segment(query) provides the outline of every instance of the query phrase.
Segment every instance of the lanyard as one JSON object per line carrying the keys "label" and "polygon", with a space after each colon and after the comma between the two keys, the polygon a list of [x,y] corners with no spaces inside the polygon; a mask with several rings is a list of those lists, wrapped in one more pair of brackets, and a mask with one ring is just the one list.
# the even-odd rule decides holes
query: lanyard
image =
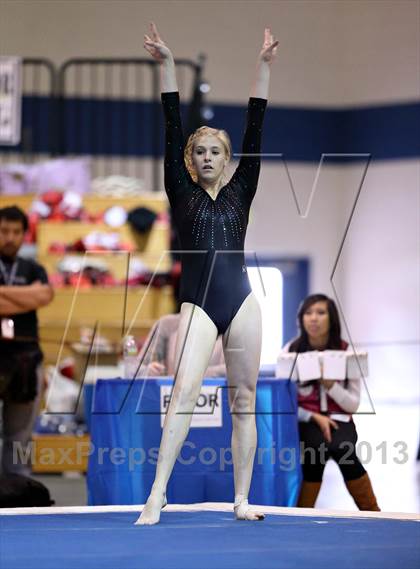
{"label": "lanyard", "polygon": [[4,281],[5,285],[9,286],[12,285],[16,275],[18,266],[18,260],[15,260],[10,271],[9,276],[7,273],[6,268],[2,260],[0,258],[0,270],[2,274]]}

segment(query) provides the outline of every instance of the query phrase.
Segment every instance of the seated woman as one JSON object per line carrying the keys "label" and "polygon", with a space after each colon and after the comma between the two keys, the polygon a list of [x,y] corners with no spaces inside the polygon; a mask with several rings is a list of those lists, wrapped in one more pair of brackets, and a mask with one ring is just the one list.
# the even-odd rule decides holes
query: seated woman
{"label": "seated woman", "polygon": [[[298,384],[298,410],[299,432],[302,454],[303,481],[298,500],[298,507],[314,507],[321,485],[325,464],[330,457],[336,461],[341,471],[348,490],[360,510],[380,511],[367,473],[356,454],[357,431],[351,415],[357,411],[360,400],[360,380],[335,381],[322,379]],[[314,294],[304,300],[298,312],[299,337],[284,346],[283,351],[300,353],[313,350],[348,350],[348,345],[341,337],[341,330],[338,312],[333,300],[322,294]]]}
{"label": "seated woman", "polygon": [[[181,314],[170,314],[160,318],[154,325],[147,337],[140,353],[140,358],[141,366],[137,375],[146,377],[161,376],[166,375],[175,376],[177,367],[175,360],[177,334],[179,329]],[[214,349],[207,368],[204,375],[206,377],[221,377],[226,375],[226,368],[223,351],[222,336],[219,336],[216,341]]]}

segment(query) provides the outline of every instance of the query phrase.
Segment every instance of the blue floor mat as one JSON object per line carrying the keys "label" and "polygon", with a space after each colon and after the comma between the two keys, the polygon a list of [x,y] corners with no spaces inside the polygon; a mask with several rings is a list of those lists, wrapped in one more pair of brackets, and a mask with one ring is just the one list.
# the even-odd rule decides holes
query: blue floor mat
{"label": "blue floor mat", "polygon": [[371,519],[268,515],[263,522],[236,522],[230,512],[198,512],[162,512],[160,525],[146,527],[132,525],[138,516],[137,512],[6,516],[0,516],[0,569],[7,569],[178,569],[217,568],[300,569],[397,569],[420,569],[420,523],[414,521]]}

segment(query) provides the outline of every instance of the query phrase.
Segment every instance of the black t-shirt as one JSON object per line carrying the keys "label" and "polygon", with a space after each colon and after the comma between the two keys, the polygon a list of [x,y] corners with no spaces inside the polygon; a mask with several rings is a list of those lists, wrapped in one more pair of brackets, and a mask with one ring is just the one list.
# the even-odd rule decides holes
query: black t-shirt
{"label": "black t-shirt", "polygon": [[[44,268],[34,260],[17,257],[13,260],[0,256],[3,270],[0,270],[0,286],[4,285],[9,286],[25,286],[30,285],[36,281],[40,281],[43,284],[48,284],[48,277]],[[13,315],[2,315],[0,318],[6,317],[12,319],[14,323],[14,334],[15,338],[24,338],[28,340],[20,342],[16,341],[11,342],[0,338],[0,351],[4,349],[21,349],[28,344],[33,345],[38,343],[38,324],[37,315],[35,309],[25,313]],[[12,267],[16,263],[15,268]]]}

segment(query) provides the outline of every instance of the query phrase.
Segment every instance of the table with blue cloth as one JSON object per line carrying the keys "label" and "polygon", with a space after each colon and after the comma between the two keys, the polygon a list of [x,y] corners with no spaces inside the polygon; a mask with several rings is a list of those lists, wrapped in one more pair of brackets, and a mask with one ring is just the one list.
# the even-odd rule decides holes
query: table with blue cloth
{"label": "table with blue cloth", "polygon": [[[97,380],[93,392],[90,421],[91,445],[87,478],[89,505],[122,504],[140,504],[146,501],[153,483],[161,435],[161,395],[173,383],[171,379]],[[296,504],[301,478],[299,455],[299,442],[296,413],[296,386],[292,381],[260,378],[257,385],[256,412],[258,443],[249,498],[251,503],[265,505],[292,506]],[[167,495],[169,503],[232,502],[234,495],[231,437],[232,423],[229,409],[227,384],[224,378],[204,379],[203,385],[219,388],[221,404],[221,426],[191,427],[168,484]]]}

